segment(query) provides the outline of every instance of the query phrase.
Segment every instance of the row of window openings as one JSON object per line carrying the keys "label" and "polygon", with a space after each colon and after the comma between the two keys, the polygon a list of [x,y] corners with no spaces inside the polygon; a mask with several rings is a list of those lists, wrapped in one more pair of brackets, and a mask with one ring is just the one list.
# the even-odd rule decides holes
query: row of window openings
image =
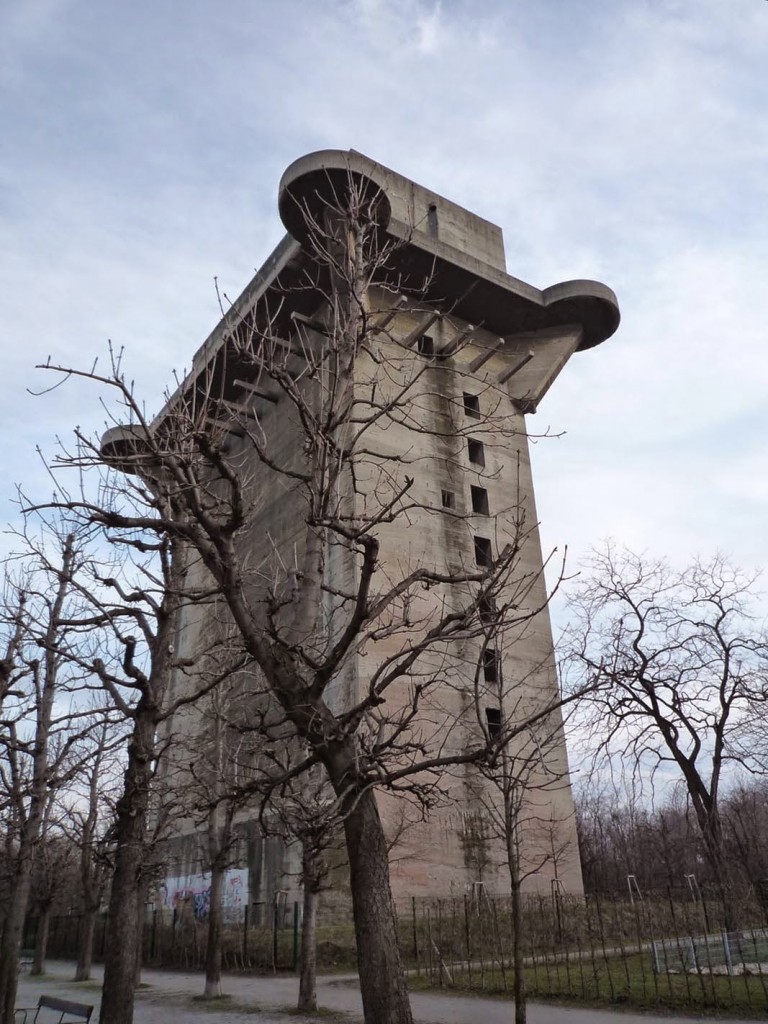
{"label": "row of window openings", "polygon": [[[488,495],[487,490],[479,486],[471,485],[470,490],[472,509],[473,513],[486,516],[490,516]],[[443,489],[441,493],[442,507],[449,509],[455,509],[455,492]]]}
{"label": "row of window openings", "polygon": [[[476,565],[484,568],[491,567],[493,562],[492,546],[490,538],[475,535],[473,539],[475,560]],[[472,509],[473,513],[486,516],[490,515],[487,491],[483,488],[472,485],[471,489]],[[442,503],[443,507],[451,509],[455,507],[455,496],[453,492],[442,490]]]}
{"label": "row of window openings", "polygon": [[[498,655],[495,648],[486,647],[483,653],[483,676],[486,683],[498,683]],[[479,536],[474,536],[475,559],[478,566],[486,567],[492,565],[492,551],[490,539]],[[473,514],[490,515],[487,489],[472,484],[470,489]],[[500,708],[488,707],[485,710],[488,734],[491,739],[497,737],[501,732],[502,725]],[[468,443],[468,455],[470,463],[485,467],[484,444],[480,441],[469,438]],[[479,396],[464,392],[463,397],[464,414],[471,418],[480,419]],[[496,611],[491,600],[486,599],[481,610],[481,618],[486,619]],[[442,501],[444,507],[454,508],[454,492],[443,490]],[[419,351],[426,355],[432,355],[434,351],[433,339],[427,338],[424,352],[420,344]]]}
{"label": "row of window openings", "polygon": [[[486,647],[483,653],[483,675],[486,683],[497,683],[499,676],[498,654],[495,648]],[[474,541],[476,562],[480,566],[489,566],[492,561],[491,540],[476,535]],[[490,515],[487,491],[482,487],[471,485],[472,508],[475,514]],[[489,739],[494,739],[500,735],[502,730],[501,709],[497,707],[486,707],[485,712]],[[475,439],[468,439],[468,456],[471,463],[484,467],[485,463],[484,447],[482,442]],[[471,418],[480,419],[479,396],[463,392],[464,414]],[[482,601],[480,612],[481,618],[485,621],[493,617],[495,610],[494,602],[487,598]]]}
{"label": "row of window openings", "polygon": [[[493,684],[498,682],[499,674],[499,662],[497,650],[491,647],[486,647],[483,652],[482,667],[485,682]],[[494,739],[500,735],[502,730],[501,709],[497,707],[486,707],[485,712],[488,735],[490,739]]]}

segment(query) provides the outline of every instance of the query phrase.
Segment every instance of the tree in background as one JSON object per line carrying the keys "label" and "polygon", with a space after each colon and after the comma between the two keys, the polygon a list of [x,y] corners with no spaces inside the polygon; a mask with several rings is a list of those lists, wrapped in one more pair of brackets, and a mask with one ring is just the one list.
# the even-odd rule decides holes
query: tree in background
{"label": "tree in background", "polygon": [[28,905],[28,914],[34,917],[36,923],[33,962],[29,972],[34,975],[43,975],[45,968],[51,918],[57,899],[62,891],[71,891],[76,850],[59,829],[53,829],[49,820],[43,828],[42,841],[37,844],[32,875],[31,895]]}
{"label": "tree in background", "polygon": [[[549,867],[556,884],[561,860],[578,855],[570,840],[572,822],[566,813],[557,818],[557,793],[570,790],[569,770],[563,735],[563,702],[510,740],[516,722],[527,719],[530,709],[518,706],[530,691],[520,676],[521,666],[510,678],[497,652],[507,647],[504,636],[508,620],[503,608],[485,601],[483,619],[485,627],[483,656],[475,672],[475,707],[478,712],[478,724],[485,734],[490,748],[497,746],[496,755],[481,767],[482,775],[491,785],[477,790],[477,800],[484,836],[493,835],[502,841],[509,874],[511,895],[513,988],[516,1024],[526,1024],[527,1004],[525,981],[523,887],[525,881]],[[534,664],[527,669],[533,678],[545,670],[545,666]],[[481,713],[490,706],[499,710],[497,714]]]}
{"label": "tree in background", "polygon": [[[88,540],[88,549],[75,568],[57,571],[57,577],[77,595],[78,605],[66,615],[64,634],[46,640],[46,649],[84,681],[83,690],[107,701],[111,718],[117,721],[127,746],[111,838],[114,855],[110,887],[101,1020],[116,1024],[132,1020],[135,989],[139,975],[145,897],[156,870],[157,845],[167,824],[168,808],[159,790],[152,804],[153,788],[169,739],[160,729],[180,707],[193,702],[218,684],[219,676],[206,671],[177,697],[170,687],[193,663],[178,655],[180,608],[207,598],[185,583],[186,564],[182,541],[146,527],[155,523],[162,497],[142,484],[123,488],[110,484],[100,473],[91,481],[93,492],[71,494],[62,478],[53,501],[37,508],[27,504],[27,514],[40,514],[69,525]],[[103,527],[115,508],[132,513],[131,525],[125,530]],[[81,469],[80,452],[71,457],[62,452],[61,462]]]}
{"label": "tree in background", "polygon": [[71,632],[68,621],[79,596],[71,581],[82,565],[83,557],[79,537],[67,530],[22,535],[22,554],[7,565],[2,623],[4,656],[0,665],[0,805],[4,811],[5,845],[10,861],[0,943],[0,1020],[5,1024],[13,1024],[20,950],[22,946],[24,921],[29,905],[33,869],[57,793],[78,770],[78,745],[98,719],[99,713],[78,705],[78,696],[86,689],[83,671],[60,654]]}
{"label": "tree in background", "polygon": [[[244,786],[258,774],[258,755],[254,758],[254,746],[259,749],[259,733],[242,730],[241,725],[248,706],[247,675],[233,670],[232,674],[188,709],[186,727],[178,714],[174,725],[175,742],[182,748],[173,755],[173,777],[167,780],[168,787],[177,790],[175,803],[184,807],[199,829],[200,857],[204,870],[210,873],[210,893],[208,901],[204,999],[221,997],[223,901],[224,882],[227,868],[231,866],[233,851],[239,838],[236,816],[250,802]],[[226,657],[226,644],[220,648],[222,665]]]}
{"label": "tree in background", "polygon": [[[701,855],[701,837],[695,815],[682,787],[678,786],[651,804],[639,793],[629,787],[619,790],[587,775],[576,788],[577,825],[585,889],[588,893],[625,894],[630,886],[642,892],[659,892],[670,890],[709,891],[715,882],[706,860]],[[721,795],[720,804],[724,848],[732,884],[746,894],[751,889],[760,905],[768,910],[768,804],[766,800],[766,780],[759,778],[732,780]]]}
{"label": "tree in background", "polygon": [[763,746],[748,742],[749,726],[765,705],[768,676],[768,640],[755,612],[755,579],[732,567],[720,556],[678,571],[666,563],[609,546],[593,555],[586,572],[574,585],[570,603],[571,621],[563,654],[570,687],[594,684],[580,703],[581,726],[587,731],[594,756],[603,756],[653,783],[681,779],[696,822],[704,853],[715,885],[727,910],[730,875],[723,830],[721,792],[728,767],[762,772],[765,760]]}
{"label": "tree in background", "polygon": [[93,948],[97,915],[104,902],[113,865],[112,835],[120,769],[120,752],[126,745],[125,724],[106,718],[91,737],[92,752],[68,793],[64,794],[66,801],[61,827],[77,851],[79,892],[76,904],[80,913],[77,960],[74,981],[90,980],[93,955]]}

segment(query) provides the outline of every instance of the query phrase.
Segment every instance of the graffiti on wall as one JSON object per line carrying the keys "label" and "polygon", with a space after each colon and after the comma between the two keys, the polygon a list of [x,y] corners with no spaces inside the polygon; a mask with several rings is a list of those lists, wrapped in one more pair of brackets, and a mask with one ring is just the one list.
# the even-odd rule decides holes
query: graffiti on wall
{"label": "graffiti on wall", "polygon": [[[166,877],[159,887],[157,899],[162,909],[180,912],[185,909],[189,909],[197,920],[206,917],[209,911],[211,878],[210,871],[174,877]],[[222,908],[224,920],[240,920],[248,903],[248,869],[230,869],[225,872],[222,896]]]}

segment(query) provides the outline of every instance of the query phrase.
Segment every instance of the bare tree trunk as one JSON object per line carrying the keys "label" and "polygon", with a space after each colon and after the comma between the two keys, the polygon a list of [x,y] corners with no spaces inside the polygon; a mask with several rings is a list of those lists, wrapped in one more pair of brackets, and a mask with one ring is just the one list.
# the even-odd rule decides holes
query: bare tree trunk
{"label": "bare tree trunk", "polygon": [[405,977],[400,958],[394,906],[390,887],[387,845],[374,794],[369,788],[346,801],[352,805],[344,810],[344,826],[349,864],[359,972],[365,1024],[412,1024],[412,1017]]}
{"label": "bare tree trunk", "polygon": [[[57,683],[58,660],[55,651],[55,641],[69,584],[69,578],[74,556],[74,535],[69,535],[64,542],[62,554],[62,567],[58,576],[54,602],[48,614],[42,646],[44,650],[43,661],[30,662],[37,696],[35,711],[35,733],[32,753],[31,786],[29,796],[29,809],[21,830],[18,852],[18,866],[12,898],[12,904],[3,933],[3,946],[0,950],[0,1024],[14,1024],[14,1009],[18,982],[19,960],[23,938],[23,928],[29,900],[33,858],[43,827],[51,780],[49,776],[49,756],[50,734]],[[21,793],[13,793],[12,800],[22,802]]]}
{"label": "bare tree trunk", "polygon": [[81,920],[81,926],[78,947],[78,956],[74,981],[85,981],[90,979],[91,971],[96,920],[97,908],[87,908]]}
{"label": "bare tree trunk", "polygon": [[49,933],[51,911],[51,907],[50,903],[45,903],[41,908],[36,937],[33,963],[30,973],[33,975],[40,975],[44,973]]}
{"label": "bare tree trunk", "polygon": [[211,884],[208,917],[206,956],[206,972],[203,998],[212,999],[222,996],[221,983],[222,953],[222,896],[225,868],[223,863],[215,862],[211,865]]}
{"label": "bare tree trunk", "polygon": [[522,902],[520,884],[511,886],[513,927],[514,929],[512,950],[514,975],[513,994],[515,1009],[515,1024],[526,1024],[527,1012],[527,998],[522,936]]}
{"label": "bare tree trunk", "polygon": [[141,680],[141,696],[132,714],[133,727],[128,747],[128,760],[124,778],[123,792],[117,805],[115,862],[109,906],[108,937],[104,961],[104,976],[99,1024],[132,1024],[135,992],[141,965],[144,899],[147,884],[146,863],[147,829],[151,787],[154,775],[155,734],[173,662],[174,650],[173,638],[179,606],[184,563],[180,547],[170,551],[170,564],[165,564],[165,588],[161,609],[156,612],[156,630],[153,642],[151,674],[147,678],[133,665],[134,642],[126,642],[124,660],[125,673]]}
{"label": "bare tree trunk", "polygon": [[81,921],[78,944],[78,956],[74,981],[90,980],[96,920],[103,892],[104,869],[102,864],[97,867],[94,861],[94,842],[99,814],[99,786],[102,774],[105,752],[109,739],[109,725],[106,720],[102,726],[98,745],[95,751],[90,775],[88,812],[83,822],[80,851],[80,871],[84,912]]}
{"label": "bare tree trunk", "polygon": [[527,1012],[527,1003],[522,935],[523,928],[522,913],[520,853],[518,842],[519,820],[519,804],[516,784],[510,776],[509,765],[505,757],[504,765],[505,779],[503,791],[504,801],[504,830],[508,868],[510,879],[511,909],[513,933],[512,943],[513,981],[513,992],[515,1012],[515,1024],[526,1024]]}
{"label": "bare tree trunk", "polygon": [[722,838],[719,844],[711,847],[707,844],[710,867],[713,873],[715,888],[723,910],[723,925],[726,931],[735,931],[739,926],[738,916],[734,906],[728,871],[722,848]]}
{"label": "bare tree trunk", "polygon": [[[729,882],[729,873],[724,854],[724,842],[720,817],[715,797],[703,795],[696,791],[697,799],[693,800],[694,810],[703,839],[707,859],[713,878],[714,886],[723,909],[723,924],[727,931],[735,930],[738,924],[733,905]],[[704,789],[697,778],[691,781],[686,777],[690,792],[695,792],[692,787],[696,782],[700,790]]]}
{"label": "bare tree trunk", "polygon": [[22,947],[24,924],[28,902],[31,881],[32,861],[31,854],[20,855],[15,882],[2,936],[2,947],[0,951],[0,1019],[3,1024],[14,1024],[14,1012],[18,982],[19,962]]}
{"label": "bare tree trunk", "polygon": [[143,867],[150,785],[152,776],[151,760],[153,752],[154,726],[153,716],[143,697],[135,712],[134,729],[129,748],[124,791],[117,808],[115,865],[109,907],[109,939],[105,950],[103,990],[99,1024],[132,1024],[137,969],[139,965],[141,876]]}
{"label": "bare tree trunk", "polygon": [[135,979],[135,988],[140,987],[144,958],[144,936],[146,916],[146,905],[150,882],[145,870],[146,866],[146,856],[143,857],[136,903],[138,916],[137,927],[137,949]]}
{"label": "bare tree trunk", "polygon": [[299,994],[297,1009],[303,1012],[315,1012],[317,1008],[316,983],[316,928],[319,893],[316,882],[315,857],[309,842],[305,842],[302,855],[303,895],[303,913],[301,947],[301,964]]}

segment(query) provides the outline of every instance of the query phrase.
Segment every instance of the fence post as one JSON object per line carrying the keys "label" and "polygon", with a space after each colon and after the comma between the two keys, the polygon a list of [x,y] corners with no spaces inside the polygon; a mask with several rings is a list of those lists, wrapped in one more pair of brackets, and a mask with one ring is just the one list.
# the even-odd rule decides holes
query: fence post
{"label": "fence post", "polygon": [[472,969],[471,948],[470,925],[469,902],[469,897],[465,892],[464,897],[464,923],[466,950],[466,960],[467,964],[468,984],[471,991],[472,988]]}
{"label": "fence post", "polygon": [[244,966],[247,966],[248,948],[249,906],[249,905],[246,901],[244,908],[243,921],[242,954]]}
{"label": "fence post", "polygon": [[293,965],[293,971],[296,972],[298,966],[299,954],[299,903],[295,899],[293,911],[293,949],[292,953]]}
{"label": "fence post", "polygon": [[420,974],[418,938],[416,915],[416,897],[412,896],[411,900],[412,910],[412,931],[413,939],[414,961],[417,973]]}
{"label": "fence post", "polygon": [[722,939],[723,943],[724,957],[729,976],[733,974],[733,966],[729,941],[727,932],[724,928],[722,931]]}
{"label": "fence post", "polygon": [[278,917],[279,913],[277,896],[275,894],[273,906],[272,950],[273,972],[276,972],[277,968],[278,948]]}

